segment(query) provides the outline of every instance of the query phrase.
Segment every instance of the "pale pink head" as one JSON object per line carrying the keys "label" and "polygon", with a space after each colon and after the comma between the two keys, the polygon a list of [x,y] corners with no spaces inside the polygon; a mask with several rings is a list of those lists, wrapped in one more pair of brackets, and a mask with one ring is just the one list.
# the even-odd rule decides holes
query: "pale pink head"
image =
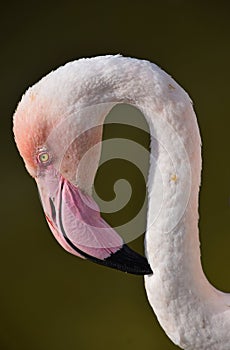
{"label": "pale pink head", "polygon": [[[96,90],[100,95],[100,88],[98,84],[94,87],[92,83],[99,74],[103,75],[103,70],[98,67],[94,70],[96,59],[81,60],[68,64],[49,74],[26,92],[18,106],[14,116],[14,132],[16,144],[30,175],[35,178],[39,191],[44,212],[49,226],[56,239],[66,250],[75,255],[91,260],[95,262],[135,274],[141,274],[152,273],[147,260],[127,247],[119,235],[101,218],[99,208],[90,195],[92,186],[100,155],[100,144],[102,132],[102,127],[100,122],[108,111],[106,106],[103,111],[97,106],[92,91]],[[99,145],[90,156],[86,166],[76,173],[81,159],[88,150],[95,145]],[[89,68],[84,76],[86,61]],[[93,117],[98,120],[97,124],[92,123]],[[88,102],[92,99],[92,103],[90,107]],[[108,59],[104,61],[109,63]]]}

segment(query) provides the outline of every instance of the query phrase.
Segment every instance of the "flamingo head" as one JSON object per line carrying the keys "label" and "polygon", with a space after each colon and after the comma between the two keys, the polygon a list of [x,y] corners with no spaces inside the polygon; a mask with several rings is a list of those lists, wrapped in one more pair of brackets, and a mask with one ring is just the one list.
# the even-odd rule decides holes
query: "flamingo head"
{"label": "flamingo head", "polygon": [[[35,180],[37,184],[45,216],[48,224],[57,241],[70,253],[113,268],[136,274],[151,274],[151,269],[146,259],[137,253],[133,252],[123,241],[121,237],[101,217],[99,208],[91,196],[91,189],[100,156],[100,143],[102,135],[102,126],[100,122],[108,111],[108,106],[102,109],[85,108],[83,112],[75,107],[79,100],[79,96],[69,81],[60,81],[57,70],[41,80],[26,92],[18,106],[14,116],[14,133],[17,146],[29,173]],[[89,154],[86,161],[81,161],[90,149],[94,149]],[[97,118],[97,124],[90,123]]]}

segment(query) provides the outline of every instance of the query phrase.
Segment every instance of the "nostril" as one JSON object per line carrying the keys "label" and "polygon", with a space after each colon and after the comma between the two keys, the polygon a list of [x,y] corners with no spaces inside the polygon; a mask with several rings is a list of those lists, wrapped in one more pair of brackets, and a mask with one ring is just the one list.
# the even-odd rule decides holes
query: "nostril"
{"label": "nostril", "polygon": [[51,198],[49,196],[49,201],[51,209],[51,213],[52,219],[56,226],[56,212],[54,204]]}

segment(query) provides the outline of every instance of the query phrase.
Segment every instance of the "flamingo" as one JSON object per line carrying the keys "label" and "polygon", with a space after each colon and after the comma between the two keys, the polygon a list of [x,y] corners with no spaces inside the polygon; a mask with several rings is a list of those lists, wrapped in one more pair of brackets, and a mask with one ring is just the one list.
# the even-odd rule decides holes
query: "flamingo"
{"label": "flamingo", "polygon": [[[115,55],[109,55],[73,61],[52,72],[28,89],[20,102],[14,115],[14,133],[17,146],[29,173],[36,181],[45,215],[49,226],[56,239],[68,252],[104,265],[124,271],[144,276],[145,286],[148,300],[157,317],[160,324],[171,341],[183,349],[192,350],[230,350],[230,294],[224,293],[214,288],[206,278],[201,266],[198,225],[198,202],[201,168],[201,141],[195,113],[189,96],[171,77],[157,66],[149,61]],[[151,137],[151,150],[148,180],[148,209],[145,242],[146,258],[132,251],[115,231],[101,218],[99,208],[92,198],[92,186],[100,156],[100,144],[104,119],[110,110],[118,103],[130,104],[142,112],[149,126]],[[87,158],[87,162],[80,166],[85,153],[93,149]]]}

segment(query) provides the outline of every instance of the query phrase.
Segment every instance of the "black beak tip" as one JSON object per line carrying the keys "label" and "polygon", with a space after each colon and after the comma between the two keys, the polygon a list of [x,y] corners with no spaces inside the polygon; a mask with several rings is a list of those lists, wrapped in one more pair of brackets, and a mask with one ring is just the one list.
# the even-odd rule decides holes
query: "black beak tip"
{"label": "black beak tip", "polygon": [[124,272],[125,272],[137,275],[148,275],[153,273],[149,264],[146,258],[138,253],[129,248],[126,244],[124,244],[121,249],[116,252],[100,262],[106,266],[120,270]]}

